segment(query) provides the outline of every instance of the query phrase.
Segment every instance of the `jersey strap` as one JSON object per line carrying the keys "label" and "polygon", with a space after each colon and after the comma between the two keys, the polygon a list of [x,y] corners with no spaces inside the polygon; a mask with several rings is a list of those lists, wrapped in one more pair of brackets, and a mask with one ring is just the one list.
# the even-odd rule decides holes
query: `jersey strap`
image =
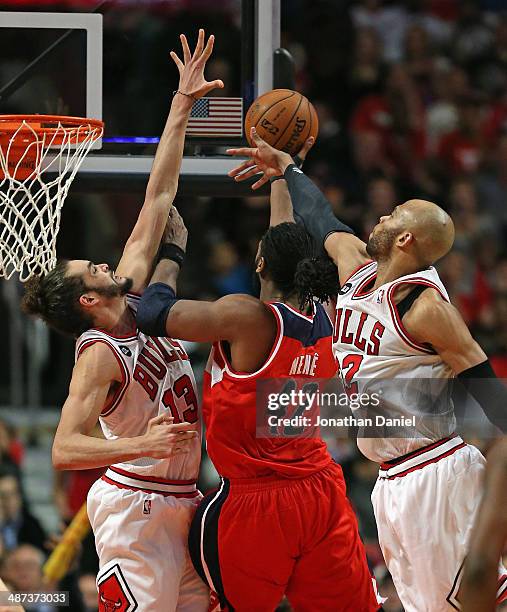
{"label": "jersey strap", "polygon": [[94,334],[83,338],[76,346],[76,362],[79,357],[86,349],[95,344],[100,342],[109,347],[116,359],[120,368],[122,379],[120,383],[112,396],[108,398],[101,412],[101,417],[109,416],[118,406],[126,392],[131,380],[129,369],[122,354],[116,346],[104,335]]}
{"label": "jersey strap", "polygon": [[283,320],[283,332],[284,336],[299,341],[304,347],[313,346],[321,339],[327,337],[332,336],[332,325],[328,316],[322,304],[313,301],[312,310],[312,314],[308,315],[304,314],[285,303],[276,302],[270,304],[272,308],[276,309],[280,314]]}
{"label": "jersey strap", "polygon": [[[397,282],[392,283],[387,293],[387,301],[389,305],[392,321],[397,332],[403,341],[411,347],[427,354],[435,354],[434,350],[430,345],[418,343],[408,332],[403,325],[402,321],[402,317],[408,309],[401,315],[398,306],[394,301],[394,293],[402,285],[413,285],[423,288],[419,290],[419,295],[428,288],[432,288],[438,291],[444,300],[448,302],[449,300],[438,285],[427,278],[414,276],[410,278],[401,280]],[[413,298],[411,306],[418,296]]]}

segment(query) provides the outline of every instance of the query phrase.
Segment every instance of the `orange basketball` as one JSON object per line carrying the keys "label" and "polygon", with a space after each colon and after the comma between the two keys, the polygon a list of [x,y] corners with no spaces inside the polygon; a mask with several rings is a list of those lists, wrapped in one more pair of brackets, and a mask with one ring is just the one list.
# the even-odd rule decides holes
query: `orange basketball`
{"label": "orange basketball", "polygon": [[315,109],[305,96],[295,91],[284,89],[276,89],[262,95],[254,101],[247,113],[245,121],[245,131],[247,139],[251,145],[250,133],[251,127],[255,127],[260,137],[274,147],[295,156],[301,149],[304,143],[310,136],[317,137],[318,131],[318,119]]}

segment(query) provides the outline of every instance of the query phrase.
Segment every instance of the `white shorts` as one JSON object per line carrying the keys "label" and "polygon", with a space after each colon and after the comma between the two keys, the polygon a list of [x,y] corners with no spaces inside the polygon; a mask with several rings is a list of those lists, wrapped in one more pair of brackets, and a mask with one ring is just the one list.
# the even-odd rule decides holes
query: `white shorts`
{"label": "white shorts", "polygon": [[[196,492],[182,493],[177,497],[166,492],[170,485],[132,479],[109,468],[103,478],[95,482],[89,491],[87,505],[89,518],[93,529],[100,568],[97,578],[99,594],[99,611],[112,612],[117,609],[127,612],[135,610],[139,612],[207,612],[210,601],[209,589],[195,572],[188,553],[187,540],[190,523],[196,508],[202,496]],[[163,493],[152,491],[154,486],[167,489]]]}
{"label": "white shorts", "polygon": [[[441,612],[461,609],[457,598],[461,577],[461,572],[473,523],[482,495],[482,486],[486,462],[479,450],[466,444],[458,436],[432,444],[402,460],[383,465],[371,496],[378,529],[380,546],[405,612]],[[504,577],[503,589],[507,587]]]}

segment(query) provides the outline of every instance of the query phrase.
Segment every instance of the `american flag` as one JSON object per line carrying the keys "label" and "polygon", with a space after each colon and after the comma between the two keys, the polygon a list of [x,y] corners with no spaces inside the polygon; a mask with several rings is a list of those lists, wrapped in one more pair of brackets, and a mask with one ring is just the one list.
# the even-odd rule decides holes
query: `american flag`
{"label": "american flag", "polygon": [[187,129],[187,134],[191,135],[208,136],[242,136],[243,130],[243,98],[215,97],[197,99],[192,108]]}

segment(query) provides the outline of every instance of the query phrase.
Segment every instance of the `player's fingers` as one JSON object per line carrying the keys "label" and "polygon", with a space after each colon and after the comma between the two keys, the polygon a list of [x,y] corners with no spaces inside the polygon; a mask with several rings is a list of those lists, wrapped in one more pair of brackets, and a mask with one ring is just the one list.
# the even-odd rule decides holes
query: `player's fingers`
{"label": "player's fingers", "polygon": [[197,45],[196,46],[193,57],[196,60],[200,58],[203,52],[204,46],[204,42],[205,34],[203,29],[199,29]]}
{"label": "player's fingers", "polygon": [[159,424],[163,422],[164,422],[165,418],[166,415],[162,414],[159,415],[150,419],[148,423],[150,425]]}
{"label": "player's fingers", "polygon": [[201,61],[206,62],[209,58],[211,56],[214,44],[214,35],[211,35],[208,40],[200,59]]}
{"label": "player's fingers", "polygon": [[226,152],[228,154],[234,156],[255,157],[256,153],[257,155],[258,149],[256,148],[249,148],[243,147],[245,148],[227,149]]}
{"label": "player's fingers", "polygon": [[253,140],[257,146],[257,147],[262,144],[268,145],[267,144],[261,137],[260,137],[255,128],[256,127],[252,127],[250,131],[250,135]]}
{"label": "player's fingers", "polygon": [[256,162],[252,159],[249,159],[244,162],[230,171],[228,172],[228,176],[233,177],[241,173],[245,170],[254,166],[256,166]]}
{"label": "player's fingers", "polygon": [[253,190],[257,190],[258,189],[264,185],[269,181],[269,177],[268,177],[264,175],[263,177],[258,180],[254,183],[253,183],[251,187]]}
{"label": "player's fingers", "polygon": [[170,426],[172,432],[174,432],[195,431],[195,425],[187,422],[184,422],[180,423],[174,423]]}
{"label": "player's fingers", "polygon": [[175,63],[177,67],[180,75],[184,67],[184,65],[180,58],[178,56],[174,51],[171,51],[170,54],[171,57]]}
{"label": "player's fingers", "polygon": [[187,64],[191,59],[191,54],[187,39],[185,35],[184,34],[180,34],[180,38],[182,46],[184,63]]}
{"label": "player's fingers", "polygon": [[261,174],[261,173],[257,167],[258,166],[254,166],[254,167],[248,170],[247,170],[241,174],[234,177],[236,181],[242,181],[257,175]]}
{"label": "player's fingers", "polygon": [[224,88],[224,82],[220,79],[218,79],[211,82],[207,82],[207,88],[206,86],[207,91],[217,88],[222,89]]}
{"label": "player's fingers", "polygon": [[303,160],[305,160],[305,158],[315,142],[315,138],[313,137],[309,137],[305,142],[302,148],[298,154],[299,157]]}

